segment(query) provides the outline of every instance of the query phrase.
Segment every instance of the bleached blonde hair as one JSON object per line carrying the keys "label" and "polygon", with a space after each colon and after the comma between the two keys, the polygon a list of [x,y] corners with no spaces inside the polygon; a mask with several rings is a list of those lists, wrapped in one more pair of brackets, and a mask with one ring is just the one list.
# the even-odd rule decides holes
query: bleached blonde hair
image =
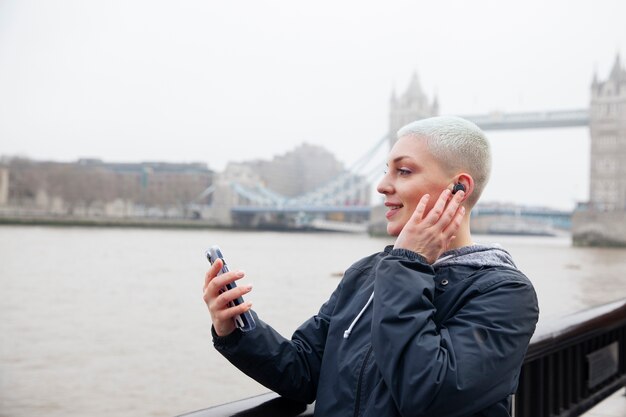
{"label": "bleached blonde hair", "polygon": [[424,138],[428,148],[434,158],[440,162],[442,168],[452,175],[462,172],[466,172],[471,175],[474,181],[474,191],[465,202],[471,207],[478,201],[489,179],[491,168],[491,153],[489,143],[483,131],[473,123],[463,118],[451,116],[439,116],[418,120],[408,124],[399,129],[397,133],[398,138],[409,135]]}

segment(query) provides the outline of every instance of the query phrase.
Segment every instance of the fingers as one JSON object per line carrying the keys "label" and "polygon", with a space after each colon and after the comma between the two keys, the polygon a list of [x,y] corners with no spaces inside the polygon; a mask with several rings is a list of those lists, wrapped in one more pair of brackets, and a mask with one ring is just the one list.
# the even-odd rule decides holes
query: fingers
{"label": "fingers", "polygon": [[465,208],[461,205],[466,194],[462,191],[453,194],[449,189],[442,192],[430,211],[425,214],[430,196],[426,194],[422,196],[411,217],[398,236],[394,247],[410,249],[424,256],[429,263],[434,262],[444,250],[450,246],[462,224],[465,216]]}
{"label": "fingers", "polygon": [[251,291],[252,287],[251,285],[236,286],[230,290],[226,290],[227,286],[244,277],[245,273],[242,271],[232,271],[217,275],[221,269],[221,260],[217,260],[205,275],[205,284],[203,288],[203,298],[210,310],[214,309],[220,309],[225,307],[234,300]]}
{"label": "fingers", "polygon": [[225,309],[217,310],[210,310],[214,328],[218,336],[225,336],[233,332],[236,328],[235,317],[243,314],[251,309],[252,305],[249,301],[236,306]]}
{"label": "fingers", "polygon": [[245,302],[236,306],[230,307],[225,309],[217,310],[214,315],[215,319],[216,319],[222,322],[227,322],[229,325],[236,316],[241,315],[250,310],[252,306],[252,302]]}
{"label": "fingers", "polygon": [[427,226],[431,226],[437,223],[441,217],[446,207],[446,205],[451,194],[450,190],[445,189],[440,195],[437,201],[424,220]]}
{"label": "fingers", "polygon": [[[459,191],[453,195],[442,214],[440,218],[441,223],[444,227],[444,229],[448,228],[453,221],[456,217],[459,212],[464,195],[464,191]],[[451,193],[446,193],[448,198],[450,197]],[[463,210],[464,213],[464,207]]]}
{"label": "fingers", "polygon": [[217,297],[221,289],[227,285],[244,277],[245,275],[243,271],[231,271],[217,275],[221,269],[221,260],[217,260],[205,275],[205,284],[203,289],[206,293],[207,289],[215,297]]}
{"label": "fingers", "polygon": [[205,279],[203,289],[205,291],[211,279],[215,278],[223,266],[223,262],[221,259],[217,259],[211,266],[205,275]]}
{"label": "fingers", "polygon": [[442,229],[448,225],[455,215],[465,195],[463,191],[460,191],[454,194],[448,189],[445,189],[440,195],[437,201],[433,207],[424,218],[424,214],[430,198],[430,194],[424,194],[420,200],[414,212],[411,217],[411,221],[415,223],[420,223],[424,220],[425,226],[432,226],[438,223],[443,224]]}
{"label": "fingers", "polygon": [[412,215],[410,221],[417,223],[421,222],[428,203],[430,199],[430,195],[428,194],[424,194],[421,198]]}
{"label": "fingers", "polygon": [[448,223],[448,224],[443,231],[443,236],[448,238],[448,245],[455,239],[455,234],[461,226],[463,219],[465,215],[465,206],[457,206],[456,212],[452,214],[452,219]]}
{"label": "fingers", "polygon": [[220,309],[227,307],[232,302],[248,293],[252,290],[252,285],[238,286],[222,293],[215,299],[213,303],[215,308]]}
{"label": "fingers", "polygon": [[234,318],[250,310],[253,304],[249,302],[245,302],[235,305],[235,300],[239,299],[252,290],[252,285],[243,285],[235,286],[230,289],[226,290],[228,284],[232,284],[246,275],[241,271],[232,271],[217,275],[221,268],[221,261],[217,261],[209,270],[205,276],[205,282],[203,298],[209,310],[215,331],[220,336],[224,336],[230,333],[236,329]]}

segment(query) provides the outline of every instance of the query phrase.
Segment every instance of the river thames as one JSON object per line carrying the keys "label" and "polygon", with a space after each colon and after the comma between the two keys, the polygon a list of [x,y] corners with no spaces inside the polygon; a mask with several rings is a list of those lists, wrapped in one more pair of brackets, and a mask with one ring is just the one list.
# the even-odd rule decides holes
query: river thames
{"label": "river thames", "polygon": [[[208,264],[203,251],[212,244],[220,244],[231,268],[247,271],[245,282],[255,284],[248,297],[261,317],[288,337],[303,320],[314,314],[338,284],[342,272],[357,259],[382,249],[391,239],[345,234],[311,233],[241,232],[218,230],[179,230],[2,226],[0,232],[0,417],[45,416],[171,416],[268,391],[236,370],[212,348],[209,313],[202,299],[202,284]],[[626,249],[572,248],[569,237],[477,236],[473,236],[478,243],[499,243],[512,253],[519,268],[534,282],[541,310],[540,323],[575,311],[626,297]]]}

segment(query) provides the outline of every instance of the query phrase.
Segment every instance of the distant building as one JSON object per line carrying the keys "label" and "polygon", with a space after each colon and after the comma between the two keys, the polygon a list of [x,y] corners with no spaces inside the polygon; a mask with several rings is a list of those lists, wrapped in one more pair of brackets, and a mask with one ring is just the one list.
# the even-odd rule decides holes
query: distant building
{"label": "distant building", "polygon": [[413,121],[438,115],[439,111],[439,107],[437,97],[433,98],[431,103],[421,87],[416,71],[414,72],[408,87],[402,95],[397,96],[395,90],[392,93],[390,100],[389,127],[390,147],[395,143],[397,131],[405,125]]}
{"label": "distant building", "polygon": [[573,238],[576,245],[626,245],[626,71],[622,65],[618,54],[607,81],[599,81],[596,74],[591,84],[590,127],[591,144],[590,157],[590,198],[588,203],[580,206],[574,215],[573,222]]}
{"label": "distant building", "polygon": [[286,197],[294,197],[312,191],[319,186],[326,183],[344,171],[344,165],[336,159],[334,155],[324,148],[319,146],[304,143],[283,155],[276,156],[270,161],[253,161],[248,163],[267,188]]}
{"label": "distant building", "polygon": [[[112,163],[94,159],[82,159],[73,163],[13,159],[6,162],[9,174],[7,204],[16,209],[33,211],[42,214],[48,213],[84,216],[110,216],[117,217],[138,216],[185,217],[188,204],[206,202],[196,200],[213,182],[213,173],[205,164],[197,163],[185,164],[154,162],[130,163]],[[0,185],[0,198],[2,189]]]}
{"label": "distant building", "polygon": [[204,163],[177,163],[155,162],[125,163],[108,163],[100,160],[82,159],[77,162],[81,166],[113,173],[118,190],[122,191],[123,196],[137,203],[152,204],[185,204],[191,202],[204,190],[211,185],[213,178],[213,173]]}

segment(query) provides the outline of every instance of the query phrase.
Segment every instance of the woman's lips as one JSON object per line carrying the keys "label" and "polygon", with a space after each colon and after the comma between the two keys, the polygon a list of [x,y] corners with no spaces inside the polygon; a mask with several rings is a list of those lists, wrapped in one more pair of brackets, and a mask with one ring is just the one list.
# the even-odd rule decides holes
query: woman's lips
{"label": "woman's lips", "polygon": [[388,209],[388,211],[386,213],[386,218],[389,219],[395,215],[403,206],[404,205],[398,204],[394,204],[386,203],[385,205]]}

